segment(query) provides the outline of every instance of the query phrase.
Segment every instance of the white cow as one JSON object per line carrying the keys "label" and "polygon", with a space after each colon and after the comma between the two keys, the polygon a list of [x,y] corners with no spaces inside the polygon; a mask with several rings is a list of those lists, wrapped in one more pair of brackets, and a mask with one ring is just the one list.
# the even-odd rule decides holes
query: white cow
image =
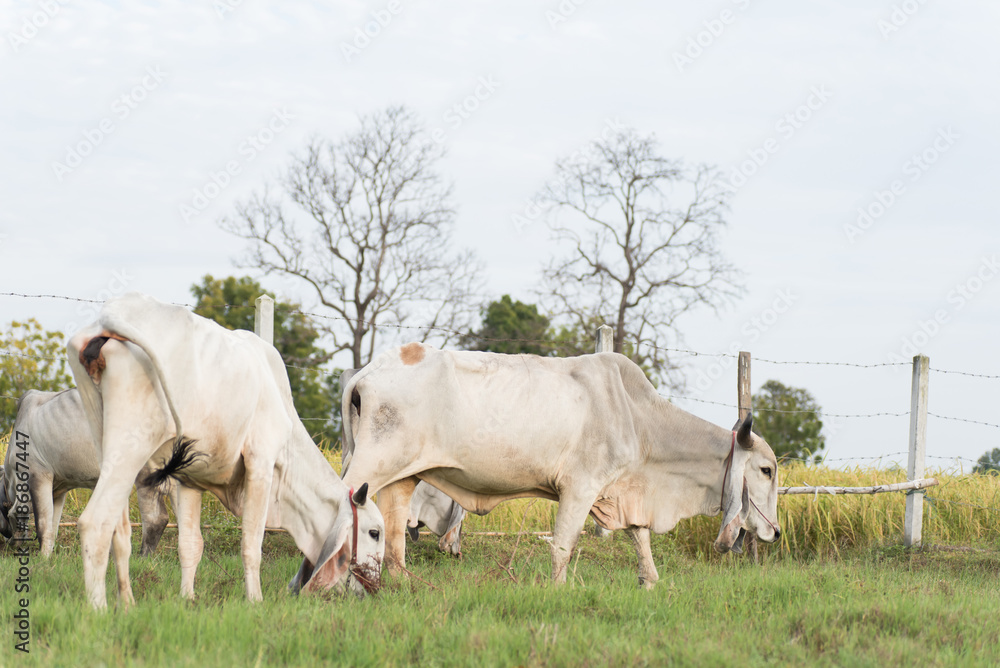
{"label": "white cow", "polygon": [[[467,512],[461,505],[433,486],[425,483],[419,483],[416,487],[410,502],[407,529],[412,540],[416,542],[419,538],[419,527],[426,527],[439,538],[438,550],[456,556],[461,556],[461,526]],[[353,453],[353,439],[342,438],[342,451],[345,471],[349,464]],[[356,369],[345,369],[341,374],[339,380],[343,400],[343,388],[347,387],[351,378],[360,370]],[[356,413],[357,408],[348,402],[342,404],[352,412]],[[342,423],[345,427],[350,423],[350,418],[344,418]]]}
{"label": "white cow", "polygon": [[714,547],[722,552],[740,548],[745,531],[765,542],[777,541],[777,462],[771,449],[761,437],[752,433],[749,416],[735,432],[716,426],[679,409],[658,394],[637,365],[620,354],[604,353],[563,359],[464,351],[440,351],[417,342],[384,352],[352,378],[344,389],[345,438],[354,454],[343,476],[349,485],[365,479],[378,494],[388,533],[386,556],[390,569],[398,572],[404,558],[404,529],[411,495],[419,479],[436,486],[473,513],[484,514],[505,500],[529,496],[559,501],[552,544],[553,580],[565,582],[567,565],[588,513],[605,529],[624,529],[637,547],[639,584],[649,588],[659,579],[650,551],[649,534],[670,531],[681,518],[723,512],[722,526]]}
{"label": "white cow", "polygon": [[[18,400],[18,410],[5,460],[5,466],[0,468],[3,488],[0,492],[0,535],[11,538],[16,527],[14,518],[8,516],[18,495],[18,484],[28,491],[42,558],[52,554],[66,496],[70,490],[81,488],[94,489],[99,476],[100,466],[78,390],[74,388],[59,392],[28,391]],[[144,484],[145,477],[150,471],[144,469],[136,479],[137,498],[142,520],[142,555],[153,554],[169,520],[164,494],[171,491]]]}
{"label": "white cow", "polygon": [[[242,518],[242,551],[248,600],[262,600],[259,572],[264,526],[286,528],[305,556],[306,590],[348,587],[360,594],[378,582],[384,547],[384,523],[377,507],[367,503],[367,484],[351,493],[311,440],[294,409],[285,367],[276,350],[248,331],[232,331],[186,310],[133,292],[106,301],[95,323],[75,334],[68,343],[69,360],[100,452],[101,477],[78,523],[83,553],[85,586],[89,599],[96,609],[106,607],[105,577],[111,538],[136,474],[151,459],[170,459],[157,477],[172,475],[181,483],[177,509],[182,596],[193,596],[195,571],[204,547],[199,528],[201,491],[213,492],[230,511]],[[116,552],[116,568],[127,576],[119,579],[119,599],[127,605],[132,599],[127,580],[128,554]]]}
{"label": "white cow", "polygon": [[418,540],[420,527],[425,526],[433,533],[439,537],[438,550],[456,556],[461,556],[461,526],[466,514],[465,509],[453,499],[431,485],[421,481],[416,486],[410,501],[407,529],[412,540]]}

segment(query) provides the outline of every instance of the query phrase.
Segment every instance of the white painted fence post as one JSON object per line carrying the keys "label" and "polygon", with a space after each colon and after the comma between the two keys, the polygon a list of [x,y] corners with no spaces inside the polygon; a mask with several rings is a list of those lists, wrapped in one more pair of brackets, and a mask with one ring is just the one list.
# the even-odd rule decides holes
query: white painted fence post
{"label": "white painted fence post", "polygon": [[[924,477],[926,444],[926,424],[928,401],[929,358],[919,354],[913,358],[908,464],[907,471],[908,479],[912,481]],[[924,491],[913,490],[907,493],[904,520],[904,543],[905,547],[920,546],[922,539],[922,518]]]}
{"label": "white painted fence post", "polygon": [[[613,328],[607,325],[602,325],[598,328],[595,349],[595,353],[609,352],[613,352],[614,346],[614,332]],[[612,532],[599,526],[595,523],[593,532],[595,536],[603,538],[609,538],[612,534]]]}
{"label": "white painted fence post", "polygon": [[254,333],[269,344],[273,345],[274,319],[274,300],[269,296],[265,294],[258,297],[255,303]]}
{"label": "white painted fence post", "polygon": [[614,344],[614,332],[613,328],[607,325],[601,325],[598,329],[595,349],[595,353],[608,352],[613,352]]}

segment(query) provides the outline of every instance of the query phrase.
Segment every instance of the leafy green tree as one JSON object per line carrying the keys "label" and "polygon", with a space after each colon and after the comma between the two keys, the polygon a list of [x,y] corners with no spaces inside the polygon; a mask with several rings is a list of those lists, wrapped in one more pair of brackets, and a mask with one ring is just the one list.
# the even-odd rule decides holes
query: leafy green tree
{"label": "leafy green tree", "polygon": [[[326,440],[331,444],[339,442],[340,420],[339,369],[330,373],[317,369],[330,360],[332,354],[317,345],[319,334],[308,317],[299,312],[299,304],[275,300],[274,310],[274,344],[286,365],[295,408],[315,440]],[[274,296],[263,289],[258,282],[248,277],[229,277],[218,280],[207,274],[200,284],[192,285],[191,292],[197,300],[194,312],[211,319],[230,329],[254,330],[255,300],[263,294]]]}
{"label": "leafy green tree", "polygon": [[1000,448],[995,448],[983,454],[979,459],[977,464],[973,470],[976,473],[985,474],[991,472],[1000,473]]}
{"label": "leafy green tree", "polygon": [[17,406],[16,399],[29,390],[58,391],[75,386],[66,359],[64,336],[61,332],[45,330],[34,318],[22,322],[12,321],[7,329],[0,336],[0,398],[0,434],[4,434],[12,428],[16,418]]}
{"label": "leafy green tree", "polygon": [[552,348],[548,317],[538,312],[537,306],[515,301],[508,295],[503,295],[501,299],[491,302],[481,310],[482,325],[479,330],[463,338],[462,345],[467,349],[513,354],[523,353],[541,355],[551,354]]}
{"label": "leafy green tree", "polygon": [[820,407],[812,395],[805,389],[789,387],[775,380],[768,380],[752,398],[755,430],[769,443],[778,459],[810,459],[818,463],[822,458],[819,453],[825,448],[825,438],[821,432],[823,424],[819,416]]}
{"label": "leafy green tree", "polygon": [[[597,331],[602,322],[594,317],[582,325],[554,327],[547,316],[539,312],[537,306],[513,300],[505,294],[501,299],[491,302],[481,311],[482,325],[478,331],[464,337],[461,344],[467,349],[513,354],[534,354],[546,356],[570,357],[594,352]],[[623,347],[624,354],[637,362],[656,387],[657,382],[650,365],[634,352],[634,344],[627,341]]]}

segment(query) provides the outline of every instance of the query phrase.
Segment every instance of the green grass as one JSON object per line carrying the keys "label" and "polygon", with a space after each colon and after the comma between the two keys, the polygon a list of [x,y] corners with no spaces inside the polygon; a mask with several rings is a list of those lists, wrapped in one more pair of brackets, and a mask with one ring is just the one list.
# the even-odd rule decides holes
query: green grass
{"label": "green grass", "polygon": [[[783,541],[760,549],[760,563],[711,551],[720,518],[694,518],[667,535],[654,537],[653,550],[661,580],[652,592],[637,589],[635,554],[621,531],[607,541],[584,535],[571,563],[566,587],[551,586],[548,544],[534,536],[485,536],[482,531],[550,531],[556,504],[525,499],[504,504],[485,517],[469,517],[460,561],[437,552],[430,537],[408,545],[408,566],[416,577],[388,581],[376,598],[291,597],[284,588],[300,564],[297,549],[285,533],[266,534],[262,570],[264,604],[247,604],[239,555],[239,522],[208,496],[203,507],[206,547],[196,583],[197,602],[180,601],[175,529],[168,529],[156,556],[131,559],[131,576],[137,604],[131,612],[94,613],[85,602],[79,542],[74,527],[62,528],[53,559],[44,563],[33,550],[30,576],[31,654],[14,652],[12,613],[19,608],[14,586],[18,562],[10,548],[0,547],[0,666],[180,665],[185,666],[304,665],[463,665],[486,666],[668,665],[715,666],[798,665],[834,666],[933,665],[990,666],[1000,664],[1000,519],[997,512],[970,506],[998,507],[998,478],[931,472],[943,482],[927,494],[940,500],[926,503],[923,550],[900,548],[903,494],[850,497],[780,497]],[[782,468],[782,484],[868,485],[902,480],[903,473],[874,469],[839,471],[802,466]],[[90,494],[83,490],[71,493],[63,519],[75,520]],[[114,568],[108,568],[109,602],[114,602]],[[139,531],[132,534],[137,556]]]}
{"label": "green grass", "polygon": [[[891,546],[858,550],[835,557],[791,559],[764,552],[760,566],[733,557],[715,562],[686,556],[662,536],[653,545],[662,580],[651,593],[636,588],[632,549],[620,532],[609,541],[584,536],[566,587],[550,585],[547,544],[535,538],[467,536],[463,560],[437,553],[429,539],[411,545],[410,569],[420,577],[390,581],[378,596],[363,600],[289,596],[283,588],[299,564],[289,537],[279,534],[267,535],[262,573],[265,603],[251,606],[243,598],[242,567],[226,530],[208,532],[207,555],[200,568],[196,603],[178,601],[179,574],[173,536],[167,535],[156,557],[133,558],[131,570],[137,605],[131,612],[93,613],[84,601],[79,552],[68,530],[51,562],[32,561],[31,579],[32,653],[15,656],[11,635],[4,631],[0,659],[2,665],[311,665],[317,663],[349,665],[793,665],[995,665],[1000,659],[996,620],[1000,612],[1000,554],[996,551],[908,551]],[[11,583],[14,558],[0,556],[0,609],[17,609]]]}

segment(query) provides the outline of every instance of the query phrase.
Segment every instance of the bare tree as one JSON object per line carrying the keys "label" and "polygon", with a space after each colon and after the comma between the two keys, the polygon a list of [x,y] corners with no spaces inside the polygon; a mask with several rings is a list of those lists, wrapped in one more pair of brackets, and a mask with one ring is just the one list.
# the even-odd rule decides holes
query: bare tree
{"label": "bare tree", "polygon": [[544,270],[541,294],[551,313],[570,318],[578,328],[590,328],[602,322],[615,326],[615,351],[627,354],[675,389],[684,385],[678,368],[663,348],[681,342],[678,317],[700,304],[716,308],[727,298],[740,293],[737,270],[723,258],[718,246],[718,232],[724,227],[725,193],[716,170],[702,164],[689,168],[681,162],[660,157],[654,137],[639,136],[634,129],[624,129],[605,139],[596,140],[582,155],[556,163],[556,178],[544,188],[538,200],[547,207],[549,226],[558,241],[569,247],[569,253],[551,260]]}
{"label": "bare tree", "polygon": [[355,369],[367,363],[384,342],[398,337],[401,327],[406,338],[436,339],[444,343],[469,329],[477,313],[480,264],[469,250],[455,254],[448,247],[454,212],[450,204],[450,188],[435,171],[435,164],[442,156],[442,150],[427,140],[417,116],[403,107],[394,107],[360,118],[360,128],[337,142],[313,137],[303,154],[294,157],[279,184],[280,196],[272,186],[237,204],[235,214],[220,219],[220,227],[251,242],[241,266],[301,280],[334,316],[321,325],[333,339],[334,351],[350,350]]}

